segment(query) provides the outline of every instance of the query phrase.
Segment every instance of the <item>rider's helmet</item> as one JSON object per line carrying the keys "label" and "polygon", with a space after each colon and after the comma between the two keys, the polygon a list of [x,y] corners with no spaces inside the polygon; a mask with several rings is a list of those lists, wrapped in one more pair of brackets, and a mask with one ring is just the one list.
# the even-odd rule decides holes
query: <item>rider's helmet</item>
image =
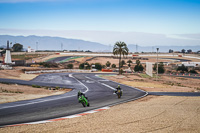
{"label": "rider's helmet", "polygon": [[81,93],[81,91],[78,91],[79,96]]}
{"label": "rider's helmet", "polygon": [[120,85],[118,85],[118,88],[120,88]]}

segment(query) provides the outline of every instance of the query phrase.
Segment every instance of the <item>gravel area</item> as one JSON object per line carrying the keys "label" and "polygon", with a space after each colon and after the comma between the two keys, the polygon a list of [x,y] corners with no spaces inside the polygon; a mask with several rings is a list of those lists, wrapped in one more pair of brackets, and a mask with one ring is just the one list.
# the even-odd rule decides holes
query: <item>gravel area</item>
{"label": "gravel area", "polygon": [[7,85],[9,84],[4,84],[0,83],[0,104],[3,103],[13,102],[22,100],[26,100],[39,98],[53,95],[57,95],[66,93],[72,89],[56,90],[48,90],[44,88],[34,88],[30,86],[27,86],[14,84]]}
{"label": "gravel area", "polygon": [[177,132],[186,133],[196,133],[200,131],[199,122],[200,124],[200,106],[199,97],[182,97],[160,96],[147,96],[147,97],[134,101],[114,106],[107,110],[92,114],[86,115],[81,117],[63,120],[55,122],[42,124],[32,125],[27,125],[12,127],[1,128],[0,132],[4,133],[11,132],[20,133],[27,132],[25,133],[40,132],[46,132],[50,133],[61,132],[74,132],[72,133],[81,132],[93,133],[100,132],[111,132],[115,133],[117,132],[121,133],[133,132],[142,133],[153,132],[157,133],[170,132],[179,133]]}
{"label": "gravel area", "polygon": [[138,75],[116,75],[112,76],[101,76],[104,78],[118,82],[124,84],[138,88],[149,92],[198,92],[200,91],[199,84],[200,86],[199,79],[191,79],[176,77],[171,77],[163,76],[159,78],[159,81],[155,81],[155,79],[153,78],[143,78]]}

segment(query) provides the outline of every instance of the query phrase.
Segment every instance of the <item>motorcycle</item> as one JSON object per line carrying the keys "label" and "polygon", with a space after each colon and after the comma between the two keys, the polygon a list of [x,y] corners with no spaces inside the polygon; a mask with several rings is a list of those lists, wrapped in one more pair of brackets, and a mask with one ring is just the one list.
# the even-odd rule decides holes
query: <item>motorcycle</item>
{"label": "motorcycle", "polygon": [[119,99],[120,97],[121,99],[122,94],[122,90],[118,89],[116,92],[116,93]]}
{"label": "motorcycle", "polygon": [[84,107],[88,106],[88,108],[90,104],[89,103],[87,99],[82,95],[83,96],[79,96],[78,101],[79,99],[79,104],[80,102],[83,106]]}

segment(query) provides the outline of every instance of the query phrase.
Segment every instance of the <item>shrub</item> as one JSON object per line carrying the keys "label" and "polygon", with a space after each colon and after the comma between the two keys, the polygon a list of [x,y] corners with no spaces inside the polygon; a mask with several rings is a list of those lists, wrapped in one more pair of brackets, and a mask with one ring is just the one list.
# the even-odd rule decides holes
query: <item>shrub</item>
{"label": "shrub", "polygon": [[120,74],[123,74],[123,70],[121,68],[120,70]]}
{"label": "shrub", "polygon": [[[158,65],[158,73],[164,73],[165,71],[163,62],[160,62]],[[155,71],[157,71],[157,63],[155,63],[153,69]]]}
{"label": "shrub", "polygon": [[111,64],[108,60],[106,63],[107,68],[108,66],[109,68]]}
{"label": "shrub", "polygon": [[67,67],[67,69],[73,69],[73,64],[68,64]]}
{"label": "shrub", "polygon": [[181,71],[183,74],[185,71],[188,72],[188,68],[184,66],[184,65],[183,63],[181,67],[180,65],[177,69],[177,71]]}
{"label": "shrub", "polygon": [[56,63],[45,62],[42,62],[38,64],[41,65],[41,66],[50,68],[51,67],[58,67],[58,64]]}
{"label": "shrub", "polygon": [[116,68],[116,64],[112,64],[111,68],[112,66],[112,68]]}
{"label": "shrub", "polygon": [[121,68],[122,67],[126,64],[124,60],[123,59],[120,63]]}
{"label": "shrub", "polygon": [[134,68],[135,73],[136,72],[141,71],[143,71],[144,67],[141,65],[139,60],[136,60],[136,64],[137,64]]}
{"label": "shrub", "polygon": [[83,63],[82,62],[79,66],[79,69],[90,69],[91,67],[91,65],[87,62]]}
{"label": "shrub", "polygon": [[99,63],[95,63],[95,67],[96,69],[101,70],[102,69],[102,65]]}
{"label": "shrub", "polygon": [[32,87],[37,88],[41,88],[41,86],[37,85],[32,85]]}
{"label": "shrub", "polygon": [[188,72],[196,74],[198,73],[194,70],[191,70]]}

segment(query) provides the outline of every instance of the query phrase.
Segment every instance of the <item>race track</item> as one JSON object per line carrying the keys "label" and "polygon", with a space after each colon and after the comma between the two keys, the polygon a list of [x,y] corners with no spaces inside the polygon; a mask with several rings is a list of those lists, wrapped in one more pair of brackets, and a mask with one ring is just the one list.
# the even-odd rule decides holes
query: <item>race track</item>
{"label": "race track", "polygon": [[[88,73],[53,73],[51,74],[44,74],[39,76],[31,81],[27,81],[7,79],[0,79],[1,82],[4,82],[31,85],[35,84],[43,86],[58,86],[68,88],[72,88],[72,91],[61,95],[47,97],[33,100],[29,100],[10,103],[0,104],[0,126],[3,126],[17,124],[30,122],[34,122],[67,116],[99,108],[113,105],[125,102],[139,98],[147,95],[147,92],[134,88],[124,85],[120,85],[123,90],[123,95],[120,100],[113,92],[119,83],[103,79],[99,77],[94,74]],[[90,107],[83,107],[77,100],[77,92],[80,90],[85,93],[88,98],[90,103]]]}

